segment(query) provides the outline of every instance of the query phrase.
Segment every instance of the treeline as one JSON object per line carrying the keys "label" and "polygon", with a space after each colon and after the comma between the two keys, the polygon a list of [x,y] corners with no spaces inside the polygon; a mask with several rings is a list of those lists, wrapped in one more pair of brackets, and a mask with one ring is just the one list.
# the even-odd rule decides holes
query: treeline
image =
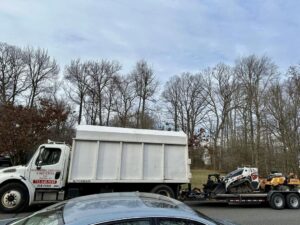
{"label": "treeline", "polygon": [[73,103],[77,105],[78,109],[78,124],[82,123],[83,118],[85,124],[112,126],[144,128],[150,129],[156,127],[155,115],[153,113],[151,105],[155,98],[155,94],[158,89],[159,82],[156,79],[153,71],[146,61],[142,60],[136,63],[135,67],[129,75],[121,75],[121,66],[119,62],[106,60],[81,62],[78,58],[65,67],[64,75],[65,83],[67,87],[66,92]]}
{"label": "treeline", "polygon": [[291,67],[282,75],[270,58],[251,55],[237,60],[234,66],[219,64],[213,68],[209,68],[195,74],[187,73],[172,77],[167,83],[163,92],[163,97],[167,103],[168,113],[172,118],[176,128],[183,129],[191,139],[191,144],[197,145],[197,139],[200,133],[195,133],[197,127],[203,127],[208,131],[208,135],[211,141],[210,150],[212,157],[212,163],[214,168],[227,171],[242,165],[250,165],[259,167],[261,174],[266,174],[273,170],[277,170],[285,172],[299,171],[299,132],[300,70],[298,66]]}
{"label": "treeline", "polygon": [[[57,114],[42,126],[48,131],[52,131],[52,138],[62,139],[73,136],[71,131],[75,123],[82,124],[158,129],[172,125],[173,130],[182,130],[188,134],[193,151],[202,151],[198,140],[204,136],[199,134],[200,127],[206,131],[206,136],[211,142],[209,150],[212,156],[212,168],[228,171],[242,165],[250,165],[258,167],[263,174],[275,169],[285,172],[299,172],[299,117],[300,95],[300,66],[292,66],[286,71],[282,73],[271,59],[265,56],[250,55],[237,59],[233,65],[227,65],[222,63],[195,73],[187,72],[173,76],[164,85],[158,80],[151,65],[144,60],[139,60],[128,74],[124,74],[120,62],[110,60],[88,60],[74,59],[61,70],[61,74],[57,63],[44,49],[22,48],[0,43],[0,105],[2,110],[8,107],[27,109],[33,109],[40,115],[44,115],[42,104],[50,106]],[[20,129],[19,122],[13,121],[8,123],[6,118],[6,126],[10,126],[10,132]],[[16,146],[5,147],[2,143],[0,151],[18,151]],[[12,134],[7,136],[1,127],[1,142],[5,142],[3,138],[12,138]],[[45,132],[40,140],[46,137],[49,133]],[[36,136],[39,131],[35,130],[32,136]],[[2,123],[4,117],[2,112],[0,117]],[[29,133],[34,130],[29,129]]]}

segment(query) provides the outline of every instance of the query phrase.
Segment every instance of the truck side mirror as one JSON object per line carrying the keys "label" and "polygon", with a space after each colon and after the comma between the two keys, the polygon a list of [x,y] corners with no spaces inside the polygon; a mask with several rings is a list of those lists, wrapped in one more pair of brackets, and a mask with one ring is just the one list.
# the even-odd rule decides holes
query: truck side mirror
{"label": "truck side mirror", "polygon": [[42,166],[42,162],[44,162],[40,159],[42,159],[41,155],[43,151],[45,148],[43,145],[39,150],[39,151],[36,161],[36,166],[37,170],[40,170]]}
{"label": "truck side mirror", "polygon": [[39,161],[37,164],[37,170],[40,170],[42,166],[42,161]]}

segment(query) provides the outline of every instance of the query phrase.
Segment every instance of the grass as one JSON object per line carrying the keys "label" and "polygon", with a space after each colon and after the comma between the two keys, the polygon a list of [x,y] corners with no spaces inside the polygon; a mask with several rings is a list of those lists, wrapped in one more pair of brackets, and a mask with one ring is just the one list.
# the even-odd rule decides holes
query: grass
{"label": "grass", "polygon": [[[206,184],[207,180],[208,173],[209,174],[220,173],[222,177],[224,174],[214,170],[200,169],[191,169],[192,177],[191,181],[192,187],[193,188],[197,187],[198,188],[203,189],[203,184]],[[188,187],[187,183],[186,185],[182,185],[182,189],[186,189]]]}
{"label": "grass", "polygon": [[220,173],[220,172],[212,170],[202,169],[191,169],[192,177],[191,181],[192,187],[192,188],[196,187],[202,189],[204,184],[207,182],[207,178],[209,174]]}

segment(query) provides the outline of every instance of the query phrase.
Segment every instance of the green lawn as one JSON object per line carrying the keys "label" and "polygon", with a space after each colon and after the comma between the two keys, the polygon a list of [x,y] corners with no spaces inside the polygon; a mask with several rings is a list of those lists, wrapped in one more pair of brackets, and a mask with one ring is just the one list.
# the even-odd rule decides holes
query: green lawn
{"label": "green lawn", "polygon": [[208,175],[209,174],[219,173],[218,171],[202,169],[192,169],[191,171],[192,175],[191,184],[192,184],[192,188],[197,187],[201,189],[202,189],[203,185],[204,184],[206,183]]}

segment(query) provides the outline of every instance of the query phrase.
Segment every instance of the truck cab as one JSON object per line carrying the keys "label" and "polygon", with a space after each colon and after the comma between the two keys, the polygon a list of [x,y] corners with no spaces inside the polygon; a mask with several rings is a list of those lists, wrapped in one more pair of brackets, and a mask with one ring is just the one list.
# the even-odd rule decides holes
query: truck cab
{"label": "truck cab", "polygon": [[51,143],[41,145],[34,154],[30,161],[26,165],[9,167],[0,170],[0,210],[7,212],[11,212],[21,210],[27,205],[37,203],[56,202],[64,199],[64,193],[63,188],[66,186],[68,166],[70,154],[70,147],[62,143],[49,142]]}

